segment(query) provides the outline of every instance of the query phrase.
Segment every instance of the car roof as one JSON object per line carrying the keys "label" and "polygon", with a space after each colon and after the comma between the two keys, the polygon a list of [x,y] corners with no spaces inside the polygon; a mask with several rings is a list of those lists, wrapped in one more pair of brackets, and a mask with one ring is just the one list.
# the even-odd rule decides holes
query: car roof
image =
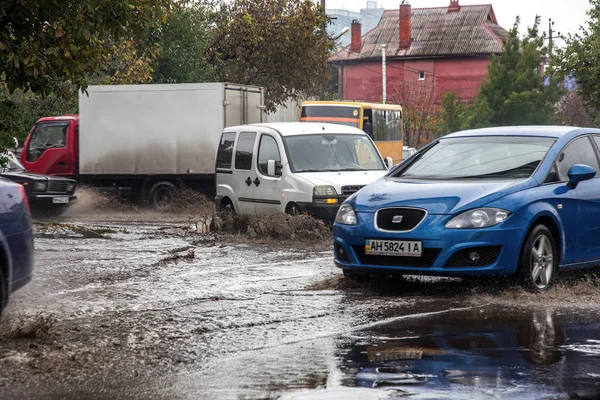
{"label": "car roof", "polygon": [[533,136],[559,138],[570,133],[574,133],[578,132],[585,133],[600,133],[599,129],[568,126],[506,126],[500,127],[484,128],[460,131],[446,135],[444,138],[469,137],[472,136]]}
{"label": "car roof", "polygon": [[226,128],[226,131],[237,130],[241,127],[242,131],[244,127],[258,127],[269,128],[277,131],[283,136],[287,136],[313,134],[348,134],[365,135],[365,132],[357,128],[339,124],[311,122],[274,122],[272,123],[262,123],[230,127]]}

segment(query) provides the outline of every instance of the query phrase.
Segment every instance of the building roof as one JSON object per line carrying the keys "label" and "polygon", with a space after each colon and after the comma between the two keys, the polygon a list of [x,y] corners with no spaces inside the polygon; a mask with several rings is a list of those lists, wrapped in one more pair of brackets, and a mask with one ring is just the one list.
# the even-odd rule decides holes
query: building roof
{"label": "building roof", "polygon": [[399,9],[391,10],[385,10],[378,25],[362,37],[362,46],[360,52],[350,52],[350,46],[345,47],[333,56],[329,61],[334,62],[346,60],[381,58],[381,44],[387,44],[386,57],[409,57],[420,58],[427,57],[498,54],[502,52],[503,45],[502,41],[508,37],[508,32],[498,25],[491,5],[462,5],[459,12],[448,12],[448,7],[428,8],[415,8],[411,9],[412,39],[411,46],[407,50],[399,49]]}

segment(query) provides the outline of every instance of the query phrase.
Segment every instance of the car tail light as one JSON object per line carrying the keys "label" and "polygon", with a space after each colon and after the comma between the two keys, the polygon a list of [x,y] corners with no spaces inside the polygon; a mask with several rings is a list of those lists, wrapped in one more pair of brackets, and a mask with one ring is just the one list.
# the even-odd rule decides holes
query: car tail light
{"label": "car tail light", "polygon": [[19,192],[20,192],[23,199],[23,201],[29,213],[31,214],[31,210],[27,195],[24,186],[20,185],[19,185]]}

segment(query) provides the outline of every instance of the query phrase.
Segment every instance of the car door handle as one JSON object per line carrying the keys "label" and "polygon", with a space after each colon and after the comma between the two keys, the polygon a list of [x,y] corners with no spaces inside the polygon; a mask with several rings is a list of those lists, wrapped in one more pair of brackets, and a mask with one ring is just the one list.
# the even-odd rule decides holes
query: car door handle
{"label": "car door handle", "polygon": [[62,161],[59,161],[58,164],[60,166],[64,166],[62,167],[66,166],[66,162]]}
{"label": "car door handle", "polygon": [[250,177],[248,177],[245,181],[245,182],[249,187],[252,183],[252,181]]}
{"label": "car door handle", "polygon": [[256,177],[255,181],[254,179],[254,184],[258,187],[260,183],[260,181],[258,177]]}

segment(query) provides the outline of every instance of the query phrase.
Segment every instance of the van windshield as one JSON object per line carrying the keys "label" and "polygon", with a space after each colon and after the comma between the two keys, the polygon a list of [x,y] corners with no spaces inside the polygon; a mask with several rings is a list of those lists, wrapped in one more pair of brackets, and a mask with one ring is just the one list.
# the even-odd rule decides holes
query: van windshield
{"label": "van windshield", "polygon": [[285,141],[290,160],[291,168],[294,172],[356,171],[379,170],[385,170],[382,160],[372,141],[365,135],[331,134],[320,135],[312,134],[285,137]]}

